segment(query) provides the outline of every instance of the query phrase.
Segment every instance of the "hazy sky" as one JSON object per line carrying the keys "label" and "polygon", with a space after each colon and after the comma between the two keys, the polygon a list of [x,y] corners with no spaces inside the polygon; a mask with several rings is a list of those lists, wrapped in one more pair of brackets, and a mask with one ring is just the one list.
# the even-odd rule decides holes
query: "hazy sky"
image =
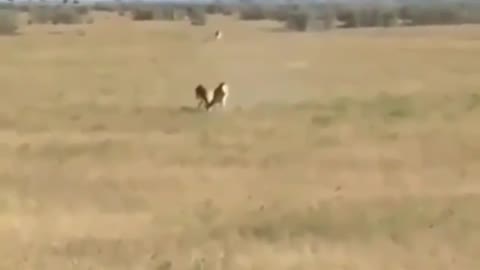
{"label": "hazy sky", "polygon": [[[471,2],[480,1],[480,0],[332,0],[339,2],[350,2],[354,3],[365,2],[363,3],[370,2],[381,2],[385,3],[392,2],[396,3],[421,2],[436,2],[440,3],[444,2]],[[216,0],[140,0],[143,2],[195,2],[206,3],[213,2]],[[112,2],[115,0],[78,0],[81,2],[91,3],[94,2]],[[286,2],[286,0],[252,0],[255,2]],[[299,1],[312,2],[310,1],[319,2],[323,2],[326,0],[292,0],[295,1]],[[45,2],[52,3],[58,3],[63,0],[45,0]],[[28,2],[29,0],[13,0],[18,3]],[[226,2],[236,2],[240,0],[220,0]],[[126,2],[133,2],[139,0],[120,0]],[[8,2],[8,0],[0,0],[0,3],[4,3]],[[33,2],[40,2],[40,0],[31,0]]]}
{"label": "hazy sky", "polygon": [[[140,0],[142,2],[180,2],[178,3],[185,2],[192,2],[207,3],[215,1],[213,0]],[[78,0],[81,2],[93,3],[94,2],[114,2],[114,0]],[[52,3],[59,3],[63,1],[64,0],[46,0],[43,2]],[[14,0],[14,2],[18,3],[22,3],[29,2],[29,0]],[[120,0],[123,2],[134,2],[139,1],[137,0]],[[0,0],[0,3],[8,3],[8,0]],[[31,0],[32,3],[36,3],[41,1],[40,0]],[[268,0],[266,1],[270,1],[272,0]],[[71,1],[73,0],[68,0]]]}

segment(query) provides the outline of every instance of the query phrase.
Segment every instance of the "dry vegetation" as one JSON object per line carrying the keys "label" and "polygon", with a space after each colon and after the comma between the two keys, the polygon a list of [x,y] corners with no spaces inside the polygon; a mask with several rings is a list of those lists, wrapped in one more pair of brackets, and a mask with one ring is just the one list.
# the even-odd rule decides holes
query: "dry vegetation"
{"label": "dry vegetation", "polygon": [[[161,269],[230,269],[234,270],[333,269],[370,270],[479,269],[480,237],[478,209],[480,202],[480,145],[479,140],[480,106],[480,27],[474,25],[378,29],[341,30],[315,34],[281,33],[269,30],[281,28],[282,21],[242,22],[232,17],[209,16],[207,25],[195,28],[189,21],[138,21],[110,12],[90,12],[95,24],[66,25],[26,24],[28,15],[21,14],[18,35],[0,37],[1,64],[0,143],[0,269]],[[194,112],[193,88],[200,82],[211,88],[224,79],[231,85],[230,108],[224,112]],[[224,31],[226,39],[216,42],[204,42],[218,27]]]}

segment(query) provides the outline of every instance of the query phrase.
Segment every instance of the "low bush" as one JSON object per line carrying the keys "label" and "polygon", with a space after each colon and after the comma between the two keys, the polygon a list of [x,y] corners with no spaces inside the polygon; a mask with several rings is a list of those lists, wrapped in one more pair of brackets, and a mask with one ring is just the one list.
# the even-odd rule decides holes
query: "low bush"
{"label": "low bush", "polygon": [[16,33],[17,33],[18,27],[17,15],[17,11],[13,9],[0,9],[0,35],[12,35]]}

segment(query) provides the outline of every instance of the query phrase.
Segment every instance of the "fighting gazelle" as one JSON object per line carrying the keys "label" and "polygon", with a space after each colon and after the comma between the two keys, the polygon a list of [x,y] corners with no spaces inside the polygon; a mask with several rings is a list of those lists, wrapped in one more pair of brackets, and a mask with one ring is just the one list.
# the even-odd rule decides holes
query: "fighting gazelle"
{"label": "fighting gazelle", "polygon": [[214,106],[218,104],[225,108],[226,106],[227,99],[229,95],[229,87],[225,82],[221,82],[213,91],[207,89],[201,84],[197,85],[195,89],[195,97],[198,101],[198,109],[203,105],[208,112]]}
{"label": "fighting gazelle", "polygon": [[209,111],[214,105],[219,104],[220,104],[223,109],[226,107],[227,100],[229,95],[229,87],[225,82],[221,82],[213,91],[213,95],[206,107],[207,111]]}
{"label": "fighting gazelle", "polygon": [[198,108],[199,108],[203,105],[206,109],[211,99],[212,93],[201,84],[199,84],[195,89],[195,98],[199,101],[198,104]]}

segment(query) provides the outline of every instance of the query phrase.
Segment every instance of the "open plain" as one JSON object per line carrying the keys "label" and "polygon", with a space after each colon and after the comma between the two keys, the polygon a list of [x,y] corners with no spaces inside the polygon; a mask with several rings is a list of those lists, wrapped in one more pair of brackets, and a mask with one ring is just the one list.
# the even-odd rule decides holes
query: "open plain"
{"label": "open plain", "polygon": [[[108,13],[96,13],[94,25],[22,25],[19,35],[0,37],[0,269],[116,269],[224,269],[241,270],[326,269],[371,270],[480,269],[480,221],[480,27],[472,25],[381,29],[340,30],[318,33],[296,33],[279,31],[275,22],[241,22],[232,17],[210,16],[208,26],[196,27],[186,22],[136,22]],[[194,88],[199,82],[211,88],[224,79],[231,87],[227,111],[195,112]],[[217,28],[224,32],[223,40],[207,42]]]}

